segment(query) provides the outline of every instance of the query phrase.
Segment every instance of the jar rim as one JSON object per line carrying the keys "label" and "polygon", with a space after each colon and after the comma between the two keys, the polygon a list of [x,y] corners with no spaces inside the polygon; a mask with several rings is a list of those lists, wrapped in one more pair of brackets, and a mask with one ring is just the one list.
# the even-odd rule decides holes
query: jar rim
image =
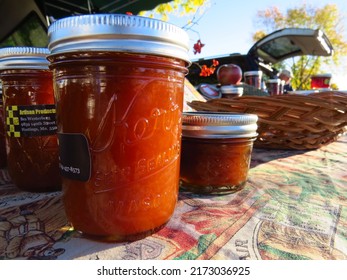
{"label": "jar rim", "polygon": [[49,39],[48,48],[53,55],[71,52],[88,51],[106,51],[125,52],[147,54],[153,54],[172,57],[181,59],[190,64],[190,60],[188,56],[189,42],[188,34],[178,26],[159,20],[145,17],[122,14],[92,14],[88,15],[73,16],[60,19],[52,23],[48,29],[48,37]]}

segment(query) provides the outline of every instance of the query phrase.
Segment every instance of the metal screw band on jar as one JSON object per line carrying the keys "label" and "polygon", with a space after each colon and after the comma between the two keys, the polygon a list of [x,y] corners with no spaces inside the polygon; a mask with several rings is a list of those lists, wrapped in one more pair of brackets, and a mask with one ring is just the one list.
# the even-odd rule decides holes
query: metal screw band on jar
{"label": "metal screw band on jar", "polygon": [[55,54],[87,50],[90,51],[101,51],[126,52],[167,56],[181,59],[189,63],[190,61],[188,56],[189,40],[187,33],[177,26],[158,20],[137,16],[118,14],[93,14],[70,17],[58,20],[51,25],[48,30],[49,42],[48,48]]}
{"label": "metal screw band on jar", "polygon": [[184,112],[182,118],[183,125],[182,126],[183,131],[182,134],[184,137],[205,138],[236,138],[257,137],[257,122],[258,118],[257,115],[251,114],[236,114],[197,112]]}
{"label": "metal screw band on jar", "polygon": [[49,51],[47,48],[27,47],[6,47],[1,49],[0,50],[0,70],[9,69],[32,69],[47,70],[49,66],[49,61],[45,58],[49,55]]}

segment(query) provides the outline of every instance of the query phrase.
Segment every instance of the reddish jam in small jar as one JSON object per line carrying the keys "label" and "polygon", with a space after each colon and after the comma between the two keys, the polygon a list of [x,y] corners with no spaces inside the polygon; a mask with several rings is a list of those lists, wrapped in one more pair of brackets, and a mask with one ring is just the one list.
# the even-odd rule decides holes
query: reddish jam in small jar
{"label": "reddish jam in small jar", "polygon": [[245,114],[233,114],[217,113],[195,112],[187,112],[183,114],[183,132],[181,158],[180,185],[183,190],[190,191],[195,193],[218,194],[231,193],[241,190],[244,186],[247,180],[254,140],[256,139],[257,119],[257,115]]}
{"label": "reddish jam in small jar", "polygon": [[49,30],[51,54],[49,58],[54,75],[54,84],[57,107],[57,118],[60,149],[60,165],[63,176],[63,198],[67,216],[74,228],[89,237],[109,241],[122,241],[139,239],[156,231],[168,222],[174,211],[178,198],[181,137],[181,117],[183,105],[184,82],[188,63],[188,38],[183,30],[161,21],[128,15],[89,15],[55,21]]}
{"label": "reddish jam in small jar", "polygon": [[41,192],[55,191],[61,189],[61,178],[59,169],[57,129],[56,125],[55,108],[52,79],[52,73],[48,68],[48,62],[46,58],[49,50],[44,48],[20,47],[11,47],[0,49],[0,77],[3,88],[3,95],[5,119],[5,126],[7,146],[7,167],[10,177],[17,187],[24,191]]}

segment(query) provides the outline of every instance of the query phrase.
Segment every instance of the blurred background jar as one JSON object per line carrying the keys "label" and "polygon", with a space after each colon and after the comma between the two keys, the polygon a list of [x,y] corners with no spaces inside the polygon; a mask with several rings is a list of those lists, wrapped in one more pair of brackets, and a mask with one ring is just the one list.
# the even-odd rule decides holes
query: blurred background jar
{"label": "blurred background jar", "polygon": [[6,150],[5,131],[5,120],[3,108],[2,90],[2,86],[0,81],[0,168],[5,168],[6,166]]}
{"label": "blurred background jar", "polygon": [[330,73],[327,73],[323,74],[316,74],[311,76],[311,89],[329,89],[330,87],[332,75]]}
{"label": "blurred background jar", "polygon": [[61,189],[61,180],[59,168],[58,153],[58,144],[56,132],[56,115],[52,79],[52,73],[48,68],[49,63],[45,57],[49,54],[48,49],[43,48],[25,47],[10,47],[0,49],[0,78],[2,82],[3,90],[3,104],[5,116],[5,126],[7,146],[7,166],[10,177],[17,187],[25,191],[42,192],[53,191]]}
{"label": "blurred background jar", "polygon": [[266,81],[266,85],[267,91],[268,92],[270,96],[276,95],[280,95],[280,79],[270,79]]}
{"label": "blurred background jar", "polygon": [[180,179],[181,189],[196,193],[220,194],[236,192],[243,188],[247,180],[253,146],[253,143],[257,136],[257,115],[249,114],[235,114],[204,112],[183,112],[182,148]]}
{"label": "blurred background jar", "polygon": [[54,87],[57,105],[57,119],[60,150],[60,162],[63,174],[63,188],[65,209],[69,220],[75,229],[90,237],[111,241],[132,240],[142,238],[160,229],[172,216],[178,199],[181,129],[181,116],[183,109],[184,80],[189,63],[188,52],[188,36],[182,29],[168,23],[153,19],[128,15],[106,14],[97,14],[65,18],[54,22],[48,29],[51,68],[54,74]]}
{"label": "blurred background jar", "polygon": [[262,71],[258,70],[260,71],[250,71],[244,72],[244,81],[245,83],[254,87],[260,90],[261,90],[262,78]]}

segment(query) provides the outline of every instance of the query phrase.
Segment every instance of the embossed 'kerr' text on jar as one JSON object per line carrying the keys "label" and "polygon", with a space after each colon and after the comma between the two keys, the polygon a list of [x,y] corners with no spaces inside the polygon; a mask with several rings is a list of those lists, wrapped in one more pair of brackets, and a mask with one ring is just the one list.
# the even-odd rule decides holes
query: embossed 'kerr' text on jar
{"label": "embossed 'kerr' text on jar", "polygon": [[0,78],[2,82],[5,119],[5,124],[7,147],[7,167],[10,177],[17,187],[25,191],[42,192],[61,190],[61,178],[59,170],[58,157],[58,142],[56,133],[57,129],[56,123],[55,106],[52,81],[52,73],[48,67],[49,63],[46,58],[49,52],[47,48],[23,47],[10,47],[0,49]]}
{"label": "embossed 'kerr' text on jar", "polygon": [[183,102],[184,81],[189,61],[187,52],[188,48],[188,36],[182,29],[161,21],[135,16],[111,14],[105,15],[100,14],[66,18],[55,22],[49,28],[49,47],[52,53],[49,58],[54,75],[54,85],[57,107],[58,132],[60,147],[60,166],[63,176],[64,203],[67,215],[74,228],[89,236],[97,236],[110,241],[133,240],[147,235],[163,226],[170,218],[174,211],[178,195],[181,138],[181,117]]}

